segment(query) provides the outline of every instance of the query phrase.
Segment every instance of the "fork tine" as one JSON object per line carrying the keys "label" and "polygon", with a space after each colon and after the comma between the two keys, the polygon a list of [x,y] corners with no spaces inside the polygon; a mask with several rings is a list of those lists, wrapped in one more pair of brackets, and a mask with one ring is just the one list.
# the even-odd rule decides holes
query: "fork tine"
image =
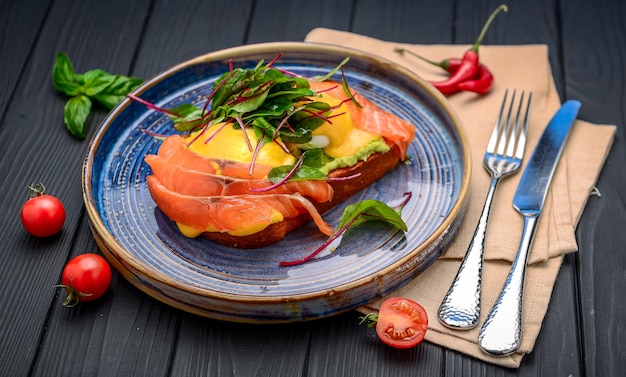
{"label": "fork tine", "polygon": [[515,138],[515,133],[511,134],[511,118],[513,109],[513,105],[515,101],[516,92],[514,89],[510,102],[508,111],[504,125],[504,129],[500,137],[498,144],[498,149],[497,154],[502,156],[505,152],[507,145],[514,144],[514,139],[512,144],[509,140],[511,137]]}
{"label": "fork tine", "polygon": [[505,92],[497,120],[489,140],[486,150],[487,153],[494,153],[496,149],[497,144],[501,129],[502,118],[508,95],[508,89],[506,89]]}
{"label": "fork tine", "polygon": [[[524,155],[526,140],[526,136],[528,131],[530,114],[531,109],[532,97],[533,92],[529,92],[523,123],[522,129],[520,133],[518,142],[517,143],[517,148],[515,154],[515,158],[522,159]],[[521,112],[522,101],[520,101],[520,110]],[[518,113],[518,119],[519,117],[519,111]]]}

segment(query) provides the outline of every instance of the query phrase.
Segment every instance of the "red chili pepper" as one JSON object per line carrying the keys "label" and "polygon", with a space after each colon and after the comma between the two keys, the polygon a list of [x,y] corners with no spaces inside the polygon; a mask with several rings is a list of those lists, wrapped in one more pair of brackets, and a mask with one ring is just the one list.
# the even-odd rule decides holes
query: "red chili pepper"
{"label": "red chili pepper", "polygon": [[[495,17],[501,10],[508,11],[508,7],[503,4],[494,10],[484,25],[477,39],[471,48],[466,51],[461,61],[460,65],[451,75],[447,80],[430,82],[432,85],[444,94],[451,94],[460,91],[459,86],[463,82],[474,79],[479,73],[479,59],[478,50],[484,36],[488,28]],[[450,72],[450,59],[439,62],[433,62],[418,56],[421,59],[438,66]]]}
{"label": "red chili pepper", "polygon": [[480,94],[485,94],[489,92],[492,86],[493,82],[493,75],[485,65],[480,64],[478,74],[475,79],[463,82],[458,85],[458,89],[462,91],[467,91],[474,92]]}
{"label": "red chili pepper", "polygon": [[475,77],[478,71],[479,59],[477,52],[471,49],[466,51],[463,57],[461,65],[447,80],[441,81],[434,81],[430,83],[443,94],[450,94],[458,92],[459,90],[458,86],[459,84]]}

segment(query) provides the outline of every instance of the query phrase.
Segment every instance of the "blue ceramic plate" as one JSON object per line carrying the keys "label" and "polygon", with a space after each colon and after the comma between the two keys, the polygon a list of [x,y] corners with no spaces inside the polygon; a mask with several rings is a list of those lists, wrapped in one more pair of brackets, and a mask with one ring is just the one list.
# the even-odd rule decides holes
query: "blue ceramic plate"
{"label": "blue ceramic plate", "polygon": [[[173,133],[172,125],[167,117],[136,102],[125,100],[109,114],[90,143],[83,170],[83,193],[93,234],[106,258],[129,281],[148,294],[172,306],[204,316],[232,321],[265,323],[301,321],[323,317],[359,307],[407,283],[439,257],[456,232],[466,207],[470,176],[470,158],[466,141],[455,116],[442,96],[417,76],[388,61],[355,50],[309,43],[272,43],[239,47],[209,54],[178,65],[145,83],[135,94],[161,107],[172,107],[184,102],[202,103],[216,78],[227,70],[230,58],[236,66],[254,67],[261,58],[267,61],[282,53],[277,67],[309,77],[329,72],[347,56],[352,60],[345,66],[345,75],[350,86],[382,107],[413,123],[418,135],[409,149],[411,164],[401,164],[376,183],[358,193],[349,202],[375,198],[391,204],[400,200],[405,192],[412,192],[412,198],[404,209],[403,217],[409,228],[407,233],[396,231],[383,224],[367,223],[348,232],[339,248],[305,264],[293,267],[279,267],[279,262],[301,258],[325,242],[325,237],[311,224],[303,226],[272,246],[249,250],[228,248],[203,239],[188,239],[181,235],[174,224],[156,207],[147,189],[146,178],[151,172],[143,160],[146,154],[155,153],[160,143],[144,132]],[[323,215],[329,224],[336,225],[346,203]]]}

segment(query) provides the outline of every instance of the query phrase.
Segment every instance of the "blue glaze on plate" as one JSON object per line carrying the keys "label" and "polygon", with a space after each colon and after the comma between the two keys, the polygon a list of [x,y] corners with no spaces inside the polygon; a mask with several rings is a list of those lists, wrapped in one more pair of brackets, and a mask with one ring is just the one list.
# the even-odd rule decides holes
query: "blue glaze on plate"
{"label": "blue glaze on plate", "polygon": [[408,150],[412,163],[400,165],[377,182],[356,194],[353,198],[323,216],[330,225],[336,225],[346,204],[365,199],[377,199],[393,204],[409,191],[414,195],[402,212],[409,231],[405,234],[383,224],[367,223],[348,232],[336,252],[324,254],[302,266],[278,267],[279,261],[299,259],[324,242],[325,238],[312,223],[302,226],[274,245],[257,249],[235,249],[216,244],[203,238],[189,239],[181,235],[174,224],[156,207],[148,191],[145,178],[152,172],[142,159],[146,154],[157,153],[159,142],[143,131],[167,135],[175,131],[167,117],[127,99],[109,114],[92,140],[86,157],[83,174],[84,197],[94,236],[106,257],[126,278],[145,292],[175,307],[208,317],[243,322],[289,322],[319,318],[359,307],[408,282],[439,256],[455,234],[464,212],[469,184],[469,154],[457,121],[442,97],[420,79],[389,62],[349,49],[304,43],[273,43],[240,47],[206,55],[172,68],[143,85],[135,94],[161,107],[172,107],[184,102],[201,104],[208,94],[215,79],[228,69],[228,60],[232,58],[235,66],[254,67],[260,59],[270,60],[279,53],[284,53],[276,66],[308,77],[328,72],[347,56],[352,58],[344,69],[349,86],[386,109],[414,124],[418,135]]}

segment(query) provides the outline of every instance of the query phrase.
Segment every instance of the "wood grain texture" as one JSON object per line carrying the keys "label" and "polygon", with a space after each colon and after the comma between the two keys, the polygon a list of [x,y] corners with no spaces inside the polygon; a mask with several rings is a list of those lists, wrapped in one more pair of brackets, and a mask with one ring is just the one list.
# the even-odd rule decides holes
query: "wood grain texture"
{"label": "wood grain texture", "polygon": [[[76,68],[102,68],[116,70],[127,68],[134,49],[129,51],[125,63],[117,65],[120,61],[116,55],[125,49],[109,37],[131,21],[131,17],[113,17],[121,3],[107,2],[89,8],[70,3],[56,2],[50,8],[36,40],[26,37],[23,41],[30,52],[30,57],[16,73],[22,72],[0,128],[1,171],[4,178],[1,185],[2,227],[3,241],[3,262],[0,268],[0,295],[5,303],[11,306],[10,312],[4,312],[1,326],[2,372],[8,375],[26,375],[31,368],[46,324],[48,312],[56,293],[54,287],[58,282],[61,270],[68,257],[82,214],[80,175],[85,144],[70,137],[62,124],[64,99],[53,91],[50,75],[56,52],[65,50],[74,60]],[[27,198],[27,184],[43,181],[50,192],[58,197],[66,206],[67,218],[62,234],[46,239],[36,239],[26,234],[18,219],[21,205]],[[15,7],[10,19],[29,18],[31,9],[23,11],[21,7]],[[92,132],[99,119],[95,115],[90,121]],[[132,8],[133,12],[146,13],[141,8]],[[107,64],[102,64],[103,56],[108,56]]]}
{"label": "wood grain texture", "polygon": [[351,32],[358,33],[384,40],[411,43],[454,43],[455,6],[456,2],[449,0],[430,0],[424,1],[402,0],[384,2],[376,0],[356,0]]}
{"label": "wood grain texture", "polygon": [[[497,367],[428,343],[401,352],[380,344],[372,329],[358,325],[358,313],[350,312],[326,319],[289,325],[263,326],[226,323],[187,314],[148,297],[114,272],[112,287],[102,299],[71,309],[61,307],[62,292],[54,289],[66,260],[78,254],[97,250],[88,228],[80,187],[82,162],[87,142],[74,139],[65,130],[61,119],[66,98],[53,90],[50,75],[56,51],[66,51],[78,72],[96,68],[148,78],[175,64],[208,52],[243,44],[272,41],[300,41],[314,27],[325,27],[365,34],[380,39],[412,43],[472,44],[487,16],[500,2],[377,0],[333,1],[241,0],[222,2],[194,0],[94,1],[60,0],[5,0],[0,2],[0,215],[0,299],[0,375],[15,376],[557,376],[620,376],[626,363],[626,347],[620,335],[624,330],[626,275],[626,233],[623,228],[626,211],[626,155],[625,30],[626,6],[617,0],[588,1],[533,0],[509,3],[509,12],[499,15],[485,38],[484,44],[547,44],[560,98],[579,98],[583,103],[579,118],[593,122],[618,124],[618,135],[597,185],[602,197],[591,196],[577,230],[580,252],[565,258],[535,350],[514,370]],[[27,195],[26,186],[33,181],[41,181],[66,204],[68,216],[62,233],[49,239],[36,239],[26,234],[17,218]],[[90,136],[106,114],[95,108],[86,125]]]}
{"label": "wood grain texture", "polygon": [[307,33],[315,27],[324,27],[342,30],[349,30],[353,7],[352,1],[318,1],[298,0],[294,1],[288,0],[256,0],[254,4],[254,11],[246,38],[246,44],[279,41],[303,41]]}
{"label": "wood grain texture", "polygon": [[49,3],[48,1],[31,0],[27,1],[13,0],[5,0],[0,3],[0,56],[2,60],[0,67],[0,109],[0,115],[4,113],[25,65],[34,43],[39,36],[40,28],[43,23]]}
{"label": "wood grain texture", "polygon": [[210,52],[240,45],[245,42],[248,21],[251,16],[253,0],[240,0],[231,2],[205,1],[201,0],[193,1],[160,0],[154,2],[144,31],[132,74],[145,78],[149,78],[175,65],[196,57]]}
{"label": "wood grain texture", "polygon": [[626,117],[626,97],[624,91],[626,84],[626,54],[623,47],[626,42],[626,32],[623,21],[626,16],[626,5],[622,2],[601,1],[571,4],[564,8],[563,36],[564,58],[566,65],[566,93],[569,98],[577,98],[583,103],[579,117],[594,122],[616,124],[618,129],[614,144],[597,184],[600,196],[591,196],[579,225],[577,233],[580,251],[576,256],[580,324],[580,339],[585,359],[585,374],[591,376],[622,375],[626,364],[626,346],[619,335],[625,331],[624,315],[615,314],[626,307],[626,263],[624,221],[626,217],[625,175],[626,151],[624,121]]}

